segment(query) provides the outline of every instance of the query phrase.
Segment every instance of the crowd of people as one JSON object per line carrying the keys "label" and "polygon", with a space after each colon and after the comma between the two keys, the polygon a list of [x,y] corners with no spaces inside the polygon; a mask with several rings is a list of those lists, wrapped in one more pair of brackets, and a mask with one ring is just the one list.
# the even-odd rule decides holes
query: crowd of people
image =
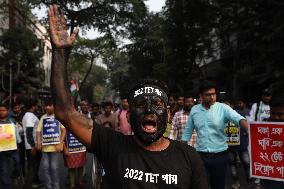
{"label": "crowd of people", "polygon": [[[12,123],[16,127],[17,150],[1,152],[1,167],[0,188],[12,188],[23,178],[24,188],[36,188],[43,185],[47,188],[60,188],[59,179],[59,161],[60,155],[64,156],[65,164],[68,171],[69,184],[70,188],[81,187],[82,189],[85,185],[83,178],[86,173],[85,167],[86,161],[86,152],[73,153],[69,153],[65,143],[66,133],[66,128],[60,123],[60,135],[58,144],[44,145],[42,141],[43,119],[47,117],[54,117],[54,107],[52,101],[46,99],[42,107],[40,107],[37,100],[29,99],[25,104],[15,101],[11,110],[5,103],[1,103],[0,110],[0,118],[1,124]],[[198,136],[196,131],[202,134],[198,127],[203,126],[193,126],[194,123],[202,123],[207,111],[203,111],[199,100],[190,95],[185,95],[173,96],[169,95],[167,109],[167,128],[164,137],[168,137],[173,140],[186,141],[190,146],[195,147],[197,151],[201,151],[203,142],[207,140],[201,138],[197,141]],[[200,153],[201,157],[205,163],[205,167],[208,163],[212,167],[214,156],[217,156],[216,159],[221,159],[221,164],[216,164],[217,168],[212,173],[208,172],[213,182],[222,182],[220,183],[211,183],[213,188],[220,188],[225,185],[225,178],[227,173],[227,164],[229,167],[232,180],[231,188],[236,189],[240,187],[239,176],[237,165],[240,162],[244,170],[247,186],[251,188],[263,187],[260,179],[250,178],[249,169],[248,134],[246,129],[241,128],[240,137],[241,143],[237,146],[229,146],[228,151],[225,147],[214,154]],[[225,129],[226,121],[225,117],[228,116],[232,122],[238,123],[243,117],[250,121],[265,121],[270,119],[270,102],[272,95],[270,90],[265,89],[262,94],[262,100],[256,103],[250,105],[243,99],[239,99],[234,102],[222,98],[222,103],[216,103],[216,97],[217,93],[212,83],[207,83],[208,86],[199,93],[208,92],[208,94],[204,94],[203,99],[207,99],[208,103],[214,104],[230,110],[232,115],[225,115],[217,108],[213,114],[221,121],[220,125]],[[126,135],[133,135],[128,117],[129,109],[128,98],[122,98],[119,106],[114,105],[111,101],[105,101],[100,104],[96,103],[91,104],[86,100],[82,100],[77,109],[80,113],[91,121]],[[219,133],[219,135],[215,135],[214,146],[206,146],[209,148],[216,148],[218,141],[225,137],[225,133]],[[41,164],[44,178],[40,181],[38,173]],[[222,156],[224,149],[228,154],[228,164],[226,163],[226,158],[222,160]],[[195,121],[195,114],[201,114],[200,120]],[[222,114],[225,121],[220,120]],[[214,88],[213,92],[207,90]]]}
{"label": "crowd of people", "polygon": [[[199,83],[198,99],[189,94],[174,96],[169,95],[165,83],[152,79],[143,79],[131,87],[127,97],[121,97],[121,107],[116,107],[111,101],[89,104],[87,100],[83,100],[78,106],[74,104],[71,94],[66,88],[66,60],[68,60],[69,50],[76,38],[77,30],[69,36],[66,30],[66,21],[56,5],[51,5],[48,9],[51,39],[53,48],[52,54],[51,87],[53,100],[48,99],[44,103],[44,112],[38,112],[38,102],[33,99],[26,100],[25,105],[15,101],[11,109],[4,103],[0,103],[0,189],[11,189],[19,178],[23,178],[23,188],[34,188],[42,186],[47,189],[60,188],[59,163],[59,157],[63,154],[65,166],[68,170],[68,187],[73,189],[85,187],[84,177],[86,173],[86,153],[91,152],[101,168],[104,176],[102,188],[158,188],[225,189],[228,172],[228,165],[232,177],[231,188],[236,189],[240,187],[239,176],[237,166],[239,161],[243,165],[248,188],[283,189],[284,181],[279,181],[251,178],[249,172],[250,163],[248,145],[248,134],[249,122],[262,121],[284,122],[284,105],[283,90],[274,94],[268,89],[263,90],[261,101],[255,103],[251,105],[244,99],[239,99],[235,102],[225,99],[217,101],[218,91],[214,82],[209,80],[204,80]],[[226,128],[234,125],[240,129],[240,144],[236,146],[229,146],[226,134]],[[38,175],[41,166],[43,178]]]}
{"label": "crowd of people", "polygon": [[[85,169],[86,161],[86,151],[75,153],[69,153],[66,143],[66,136],[68,132],[62,124],[59,124],[60,134],[58,143],[54,144],[45,145],[43,139],[43,129],[47,123],[43,121],[47,118],[56,120],[54,116],[54,107],[50,98],[42,101],[42,105],[38,104],[39,100],[31,99],[26,99],[24,103],[15,99],[10,109],[6,101],[0,103],[0,124],[12,124],[15,128],[16,139],[17,145],[16,149],[0,151],[0,188],[7,189],[18,187],[22,184],[23,188],[36,188],[44,186],[47,189],[53,189],[60,188],[59,179],[59,160],[60,156],[64,156],[65,167],[68,168],[68,174],[70,189],[75,187],[84,188],[85,184],[83,178],[86,173]],[[77,108],[80,113],[90,120],[109,128],[113,129],[126,135],[130,135],[133,133],[127,119],[128,105],[127,99],[121,99],[121,106],[116,106],[110,101],[105,101],[100,104],[98,103],[89,104],[87,100],[82,100]],[[42,173],[45,178],[40,179],[39,172],[40,165],[42,168]]]}

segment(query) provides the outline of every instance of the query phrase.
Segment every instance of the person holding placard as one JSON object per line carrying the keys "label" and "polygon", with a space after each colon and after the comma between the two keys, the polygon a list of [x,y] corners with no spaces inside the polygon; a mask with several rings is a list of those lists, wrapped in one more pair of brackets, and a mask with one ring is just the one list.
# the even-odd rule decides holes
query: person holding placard
{"label": "person holding placard", "polygon": [[[277,90],[279,91],[275,91],[274,95],[271,101],[270,108],[270,118],[267,120],[270,122],[283,122],[284,124],[284,89],[282,88],[280,89]],[[264,188],[265,189],[283,189],[284,187],[284,182],[282,178],[281,182],[279,179],[278,181],[274,180],[263,179],[262,178],[261,183]],[[279,170],[275,169],[276,170],[278,171]],[[282,135],[283,137],[283,132]],[[283,150],[283,147],[282,148]],[[283,175],[283,172],[282,173]]]}
{"label": "person holding placard", "polygon": [[39,122],[37,129],[37,146],[36,144],[37,149],[42,151],[42,155],[41,164],[43,169],[44,183],[46,189],[60,189],[59,182],[59,163],[60,153],[63,149],[63,143],[66,133],[64,126],[57,120],[55,119],[54,114],[54,107],[52,102],[46,102],[45,106],[46,114],[42,116]]}
{"label": "person holding placard", "polygon": [[16,126],[8,117],[8,106],[4,104],[0,104],[0,188],[3,189],[12,189],[13,187],[12,175],[14,166],[14,161],[13,156],[14,158],[18,154],[17,147],[17,143],[21,143],[21,139],[19,135],[18,130]]}
{"label": "person holding placard", "polygon": [[86,163],[86,147],[81,144],[78,140],[71,132],[67,131],[66,138],[66,142],[64,145],[64,155],[65,165],[68,169],[70,189],[74,188],[77,186],[75,185],[82,187],[84,186],[83,178],[84,172],[84,167]]}

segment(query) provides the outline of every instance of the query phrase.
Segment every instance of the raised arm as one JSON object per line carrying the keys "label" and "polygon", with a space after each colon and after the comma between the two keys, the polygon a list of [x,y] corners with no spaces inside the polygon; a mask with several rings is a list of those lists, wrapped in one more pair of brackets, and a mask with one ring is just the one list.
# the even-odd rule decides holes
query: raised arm
{"label": "raised arm", "polygon": [[69,36],[67,30],[66,21],[62,13],[59,8],[55,5],[51,5],[48,10],[48,14],[50,30],[50,34],[52,46],[52,55],[51,78],[51,88],[52,96],[54,101],[56,118],[68,129],[77,137],[79,141],[83,143],[87,147],[91,147],[92,125],[90,120],[81,115],[74,107],[71,95],[67,83],[67,69],[68,53],[74,42],[78,33],[77,29]]}

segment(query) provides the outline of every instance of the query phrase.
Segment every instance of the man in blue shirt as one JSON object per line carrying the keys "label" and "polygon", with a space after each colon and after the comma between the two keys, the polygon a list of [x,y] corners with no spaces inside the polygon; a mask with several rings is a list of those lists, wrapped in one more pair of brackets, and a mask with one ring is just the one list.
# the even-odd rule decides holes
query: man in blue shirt
{"label": "man in blue shirt", "polygon": [[196,143],[196,149],[199,153],[204,163],[207,172],[208,180],[211,186],[211,189],[225,189],[225,182],[227,166],[227,149],[228,147],[227,142],[226,135],[224,131],[226,124],[230,121],[243,128],[247,129],[248,125],[246,119],[240,115],[230,107],[227,105],[222,103],[216,102],[216,87],[214,82],[207,80],[201,82],[199,89],[199,94],[202,102],[191,109],[191,112],[182,137],[182,140],[188,142],[191,138],[192,134],[195,128],[197,134]]}

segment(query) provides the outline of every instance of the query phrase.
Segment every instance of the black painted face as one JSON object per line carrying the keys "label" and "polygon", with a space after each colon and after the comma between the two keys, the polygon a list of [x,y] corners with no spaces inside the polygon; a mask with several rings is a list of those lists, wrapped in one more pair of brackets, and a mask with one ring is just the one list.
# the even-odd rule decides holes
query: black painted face
{"label": "black painted face", "polygon": [[156,141],[161,138],[164,133],[166,129],[167,111],[166,104],[159,96],[151,95],[140,95],[132,100],[130,103],[130,123],[136,137],[144,144],[148,145]]}

